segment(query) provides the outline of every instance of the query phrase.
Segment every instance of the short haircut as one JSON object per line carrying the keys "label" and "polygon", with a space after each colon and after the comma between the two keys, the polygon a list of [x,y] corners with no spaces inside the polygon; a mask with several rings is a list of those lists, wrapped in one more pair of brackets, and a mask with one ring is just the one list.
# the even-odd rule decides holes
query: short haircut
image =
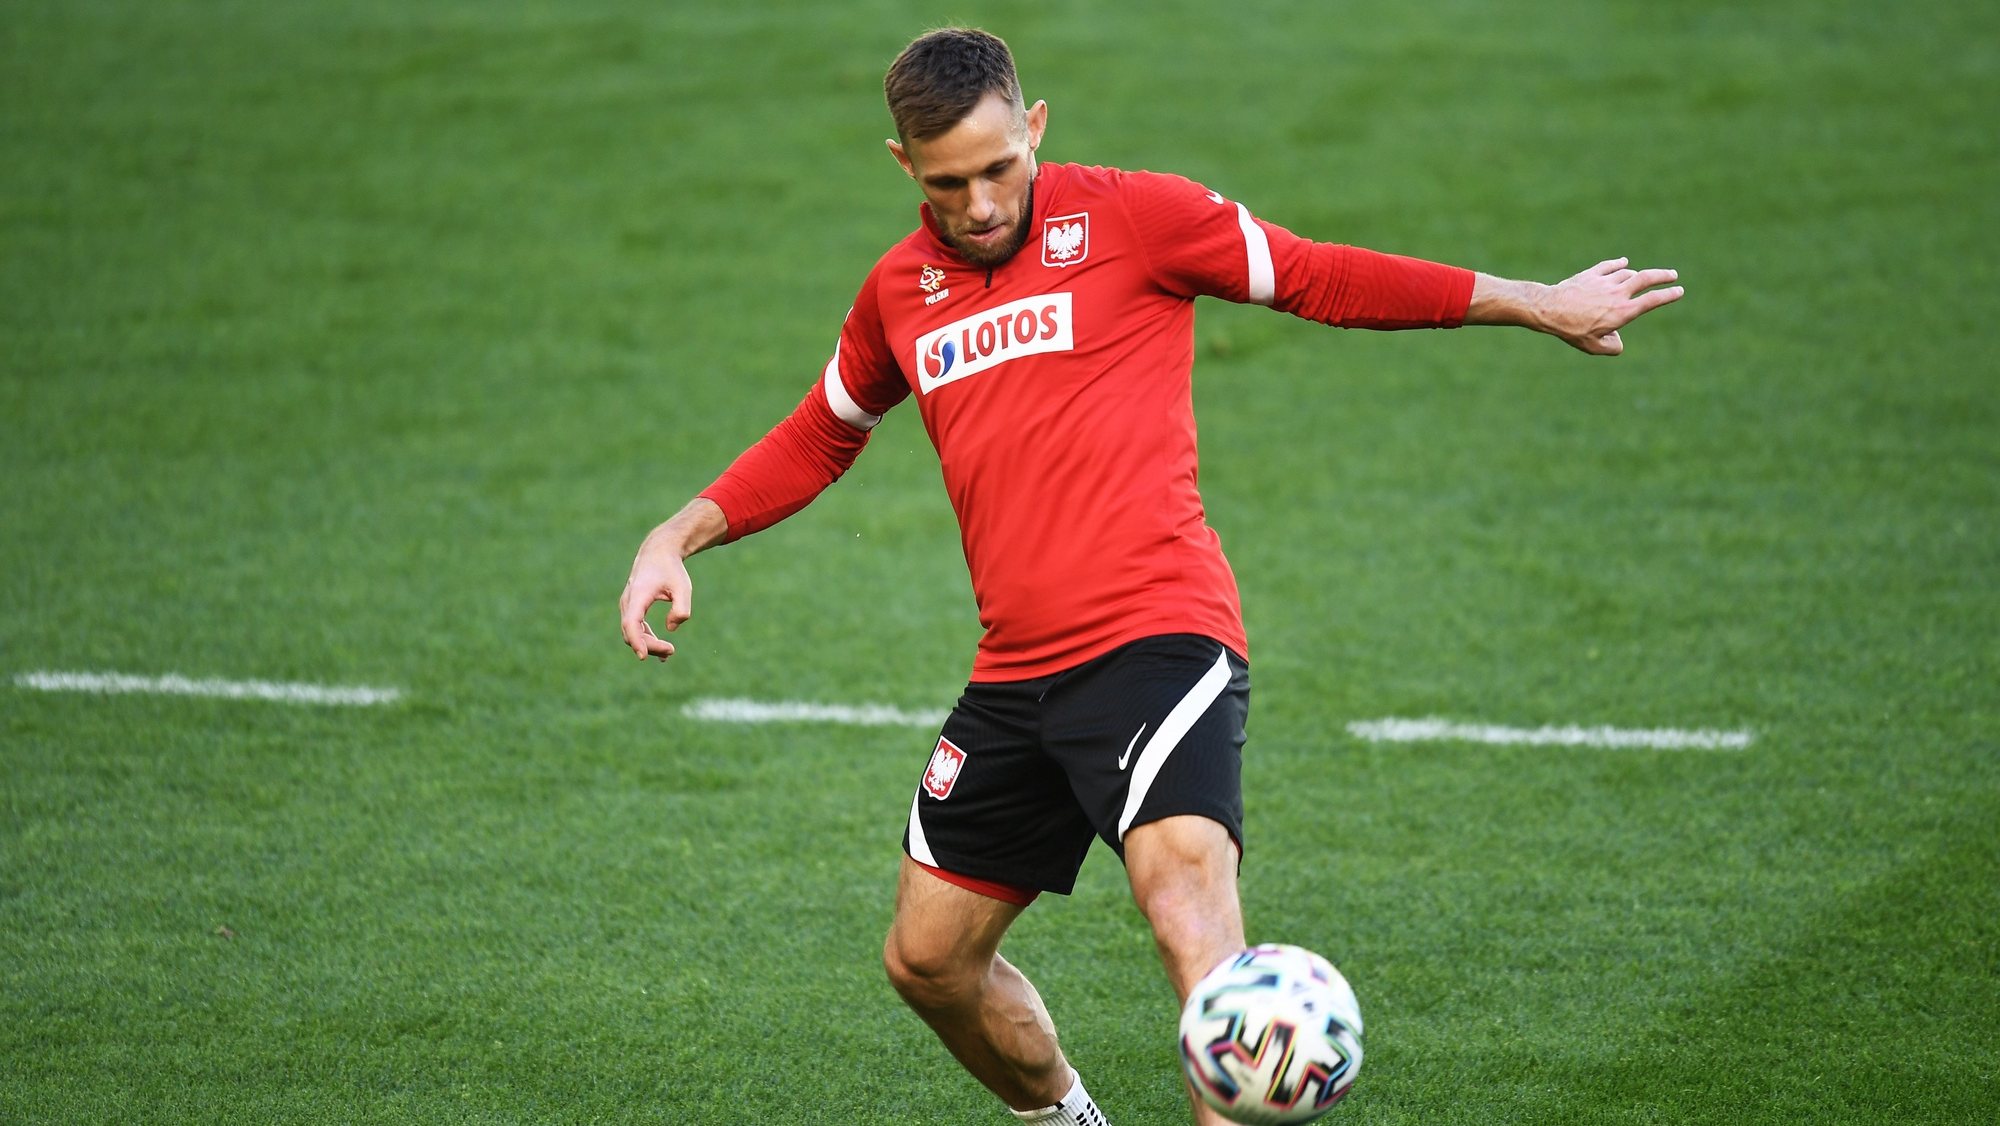
{"label": "short haircut", "polygon": [[927,140],[943,135],[965,119],[988,94],[999,93],[1021,113],[1023,101],[1012,55],[1004,41],[986,32],[969,28],[944,28],[928,32],[908,45],[891,65],[884,79],[884,95],[902,141]]}

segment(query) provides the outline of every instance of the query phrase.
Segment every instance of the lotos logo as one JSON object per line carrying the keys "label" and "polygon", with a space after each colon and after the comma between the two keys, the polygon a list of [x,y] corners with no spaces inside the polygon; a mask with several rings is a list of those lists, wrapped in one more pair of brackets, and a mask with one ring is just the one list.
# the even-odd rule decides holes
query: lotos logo
{"label": "lotos logo", "polygon": [[1012,359],[1049,352],[1074,350],[1071,293],[1056,293],[1025,298],[988,309],[924,334],[916,340],[915,359],[921,393],[927,394],[944,385],[990,369]]}
{"label": "lotos logo", "polygon": [[956,349],[952,340],[941,334],[931,338],[923,359],[923,379],[928,386],[944,381],[954,364],[956,357]]}

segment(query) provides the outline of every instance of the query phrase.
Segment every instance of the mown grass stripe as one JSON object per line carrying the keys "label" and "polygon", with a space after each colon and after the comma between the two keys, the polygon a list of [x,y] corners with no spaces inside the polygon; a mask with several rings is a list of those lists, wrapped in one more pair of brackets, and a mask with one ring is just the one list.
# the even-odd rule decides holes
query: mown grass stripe
{"label": "mown grass stripe", "polygon": [[236,681],[212,678],[196,679],[173,674],[150,676],[109,673],[35,671],[16,675],[13,682],[19,687],[41,691],[110,694],[154,694],[241,700],[256,700],[305,705],[370,706],[392,703],[403,697],[400,689],[363,686],[339,686],[254,680]]}
{"label": "mown grass stripe", "polygon": [[1549,726],[1526,728],[1452,722],[1437,718],[1387,718],[1349,723],[1346,731],[1358,738],[1372,742],[1469,742],[1493,745],[1514,745],[1673,750],[1740,750],[1748,747],[1754,737],[1747,731],[1656,729],[1622,729],[1609,727]]}

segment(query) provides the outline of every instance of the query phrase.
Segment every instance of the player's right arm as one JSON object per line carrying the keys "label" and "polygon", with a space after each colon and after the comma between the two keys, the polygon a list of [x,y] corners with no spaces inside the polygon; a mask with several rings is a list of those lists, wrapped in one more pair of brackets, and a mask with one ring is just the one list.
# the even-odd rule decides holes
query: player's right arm
{"label": "player's right arm", "polygon": [[653,632],[646,617],[655,602],[670,603],[664,627],[672,633],[691,616],[692,583],[684,561],[698,552],[769,527],[804,508],[852,465],[884,412],[908,394],[908,386],[889,357],[876,304],[875,275],[871,272],[844,324],[834,356],[795,410],[742,454],[714,482],[674,516],[654,529],[641,544],[620,601],[621,633],[637,658],[672,656],[676,647]]}

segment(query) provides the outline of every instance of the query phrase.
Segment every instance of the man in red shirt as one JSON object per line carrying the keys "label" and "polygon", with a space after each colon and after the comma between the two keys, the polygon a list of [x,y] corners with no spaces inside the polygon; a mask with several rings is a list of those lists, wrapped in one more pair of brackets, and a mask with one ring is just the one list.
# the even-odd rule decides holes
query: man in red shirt
{"label": "man in red shirt", "polygon": [[[1201,294],[1266,305],[1331,325],[1388,329],[1488,324],[1533,327],[1594,355],[1621,353],[1620,327],[1681,295],[1674,273],[1607,261],[1551,286],[1304,239],[1181,177],[1036,162],[1048,106],[1025,106],[1005,43],[983,32],[948,28],[915,40],[890,67],[884,90],[899,135],[887,147],[924,194],[920,226],[883,256],[864,280],[832,356],[798,408],[641,545],[620,605],[624,640],[641,659],[675,652],[645,621],[654,602],[669,602],[668,632],[691,615],[687,556],[767,527],[802,508],[849,467],[883,413],[911,395],[940,458],[984,629],[965,693],[945,724],[913,798],[885,964],[895,988],[965,1066],[1024,1120],[1071,1126],[1106,1122],[1062,1052],[1035,988],[996,952],[1006,929],[1041,890],[1067,893],[1093,837],[1119,854],[1178,994],[1245,943],[1235,883],[1243,838],[1239,767],[1248,698],[1248,652],[1235,581],[1200,505],[1191,392],[1193,299]],[[1222,1121],[1197,1101],[1197,1121]]]}

